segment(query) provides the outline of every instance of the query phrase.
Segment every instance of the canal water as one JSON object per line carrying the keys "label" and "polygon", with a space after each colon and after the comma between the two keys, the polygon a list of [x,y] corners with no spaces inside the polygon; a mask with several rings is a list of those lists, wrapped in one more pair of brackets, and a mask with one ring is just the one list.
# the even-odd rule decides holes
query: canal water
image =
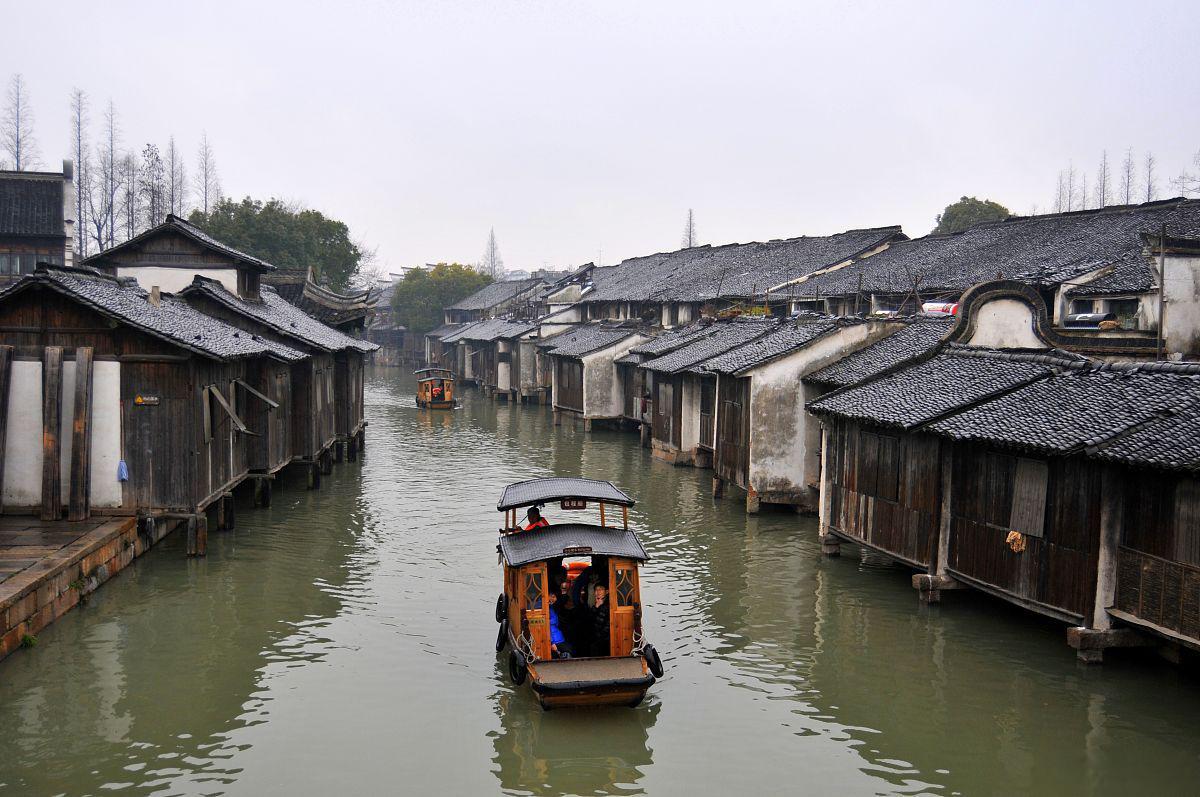
{"label": "canal water", "polygon": [[[746,517],[735,498],[712,501],[709,472],[655,462],[631,434],[554,428],[546,408],[497,405],[471,392],[458,412],[419,411],[411,377],[378,369],[367,384],[368,446],[361,462],[339,466],[316,493],[287,478],[267,511],[240,506],[236,531],[211,533],[207,558],[188,560],[176,534],[39,636],[39,644],[0,663],[0,794],[359,795],[363,794],[960,794],[1181,793],[1200,783],[1200,682],[1142,653],[1090,669],[1077,665],[1060,628],[974,594],[948,594],[942,607],[920,608],[907,571],[850,554],[823,560],[812,519],[781,511]],[[630,516],[654,560],[642,572],[647,629],[668,670],[638,709],[541,712],[527,688],[512,688],[495,653],[496,499],[506,482],[552,474],[610,478],[639,499]]]}

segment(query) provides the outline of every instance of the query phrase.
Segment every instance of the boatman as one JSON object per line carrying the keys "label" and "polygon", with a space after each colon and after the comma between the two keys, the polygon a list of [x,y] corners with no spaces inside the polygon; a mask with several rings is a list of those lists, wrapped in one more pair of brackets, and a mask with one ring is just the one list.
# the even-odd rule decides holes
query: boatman
{"label": "boatman", "polygon": [[527,511],[527,523],[523,526],[523,530],[528,531],[538,528],[545,527],[549,525],[548,521],[541,516],[540,511],[535,505]]}

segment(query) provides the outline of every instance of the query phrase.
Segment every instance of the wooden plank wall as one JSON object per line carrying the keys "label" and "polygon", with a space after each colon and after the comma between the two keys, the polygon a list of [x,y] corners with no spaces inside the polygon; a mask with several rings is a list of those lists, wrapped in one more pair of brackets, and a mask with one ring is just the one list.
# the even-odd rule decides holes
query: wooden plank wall
{"label": "wooden plank wall", "polygon": [[653,412],[651,424],[651,435],[653,439],[664,445],[672,445],[675,437],[674,429],[676,425],[674,411],[676,405],[675,396],[678,391],[678,386],[676,378],[664,373],[656,373],[654,377],[653,398]]}
{"label": "wooden plank wall", "polygon": [[1186,474],[1129,470],[1127,474],[1121,543],[1118,554],[1117,609],[1200,642],[1200,478]]}
{"label": "wooden plank wall", "polygon": [[92,389],[93,377],[93,349],[81,346],[75,353],[75,385],[72,426],[72,444],[68,509],[68,520],[76,521],[86,519],[90,513],[91,443]]}
{"label": "wooden plank wall", "polygon": [[955,451],[951,506],[950,569],[969,577],[1081,619],[1090,613],[1095,591],[1100,525],[1101,467],[1083,457],[1049,458],[1048,463],[1043,537],[1025,536],[1025,551],[1015,553],[1005,541],[1013,526],[1013,493],[1019,458],[1013,454],[962,444]]}
{"label": "wooden plank wall", "polygon": [[583,365],[581,361],[559,357],[553,358],[557,374],[557,383],[558,391],[554,398],[554,405],[583,413]]}
{"label": "wooden plank wall", "polygon": [[55,520],[61,518],[61,452],[60,439],[62,401],[63,349],[57,346],[47,346],[43,353],[42,369],[43,397],[42,419],[43,425],[43,450],[41,520]]}
{"label": "wooden plank wall", "polygon": [[4,474],[6,458],[7,426],[9,398],[11,383],[12,363],[15,349],[9,345],[0,345],[0,513],[3,513],[3,492]]}
{"label": "wooden plank wall", "polygon": [[738,485],[744,489],[748,486],[750,410],[750,379],[722,375],[718,377],[716,445],[714,456],[714,469],[717,477]]}
{"label": "wooden plank wall", "polygon": [[831,447],[827,460],[832,476],[830,523],[834,529],[919,566],[933,567],[941,504],[940,445],[937,439],[927,435],[909,435],[837,420],[830,430],[829,440]]}

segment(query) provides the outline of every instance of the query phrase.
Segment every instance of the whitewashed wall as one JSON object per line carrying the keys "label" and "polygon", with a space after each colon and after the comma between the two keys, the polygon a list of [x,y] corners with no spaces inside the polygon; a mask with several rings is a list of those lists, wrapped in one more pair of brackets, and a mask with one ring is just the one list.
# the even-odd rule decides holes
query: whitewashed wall
{"label": "whitewashed wall", "polygon": [[1008,298],[1000,298],[985,302],[976,312],[975,326],[970,339],[966,341],[967,345],[1005,349],[1047,349],[1047,345],[1038,335],[1035,330],[1035,319],[1033,311],[1024,301]]}
{"label": "whitewashed wall", "polygon": [[148,291],[156,285],[164,292],[178,292],[192,283],[195,276],[198,275],[218,281],[229,291],[236,294],[237,290],[237,270],[233,268],[214,268],[210,269],[190,268],[172,268],[148,266],[136,266],[134,267],[118,267],[117,272],[120,277],[134,277],[138,282],[139,286]]}

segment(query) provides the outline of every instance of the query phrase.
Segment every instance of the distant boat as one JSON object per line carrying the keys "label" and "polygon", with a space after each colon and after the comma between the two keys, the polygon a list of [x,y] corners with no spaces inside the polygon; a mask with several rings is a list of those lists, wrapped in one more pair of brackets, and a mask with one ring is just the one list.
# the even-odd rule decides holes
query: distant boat
{"label": "distant boat", "polygon": [[439,368],[424,368],[413,371],[418,380],[416,403],[418,407],[433,409],[453,409],[458,405],[455,396],[455,382],[453,373],[449,369]]}
{"label": "distant boat", "polygon": [[[514,483],[505,488],[497,507],[506,517],[497,546],[503,567],[503,590],[497,601],[496,620],[501,624],[496,644],[497,653],[509,647],[508,673],[516,686],[528,680],[542,707],[614,705],[637,706],[663,670],[660,657],[643,632],[638,566],[648,558],[635,533],[628,527],[628,509],[635,501],[610,482],[576,478],[548,478]],[[574,522],[549,523],[540,517],[540,508],[555,503],[560,511],[581,511],[594,504],[599,511],[599,525]],[[522,526],[518,521],[518,509],[538,507],[538,518]],[[607,615],[594,607],[595,594],[605,587]],[[621,509],[621,525],[607,525],[606,510]]]}

